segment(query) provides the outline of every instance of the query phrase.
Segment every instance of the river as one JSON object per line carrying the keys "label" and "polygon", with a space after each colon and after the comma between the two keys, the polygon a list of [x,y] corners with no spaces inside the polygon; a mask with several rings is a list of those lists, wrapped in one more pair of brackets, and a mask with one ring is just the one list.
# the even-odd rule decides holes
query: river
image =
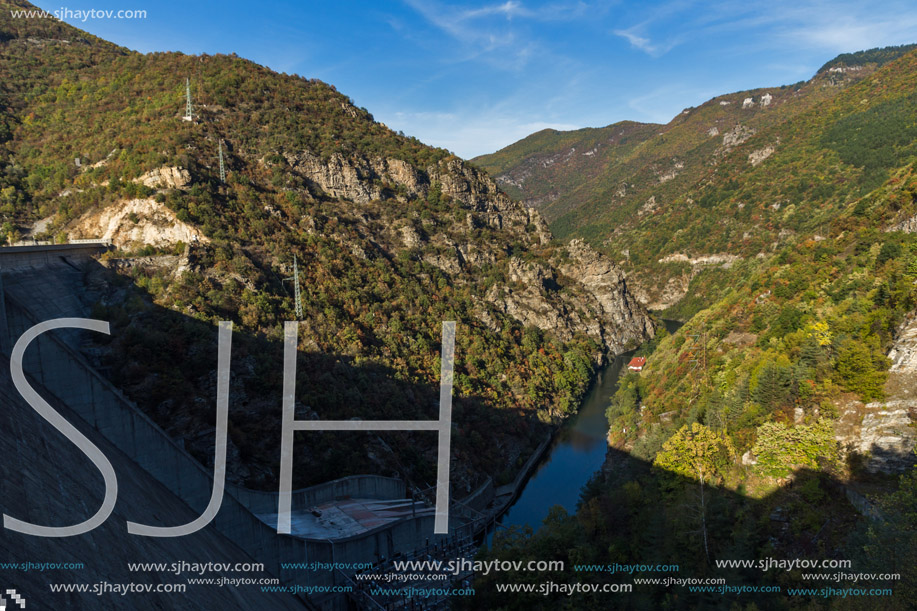
{"label": "river", "polygon": [[[575,512],[582,488],[602,465],[606,457],[608,424],[605,413],[616,390],[619,375],[629,361],[633,351],[618,356],[599,373],[576,415],[571,418],[557,435],[514,503],[498,521],[505,526],[530,526],[537,530],[553,505],[560,505],[570,513]],[[678,321],[665,320],[666,330],[672,333],[683,324]]]}

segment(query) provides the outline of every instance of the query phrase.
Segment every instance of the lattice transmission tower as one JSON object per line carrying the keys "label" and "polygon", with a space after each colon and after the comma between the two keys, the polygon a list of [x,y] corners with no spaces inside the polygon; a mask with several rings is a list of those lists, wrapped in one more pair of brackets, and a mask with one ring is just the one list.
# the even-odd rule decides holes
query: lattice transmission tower
{"label": "lattice transmission tower", "polygon": [[298,260],[295,254],[294,256],[294,262],[293,277],[291,278],[284,279],[284,281],[288,281],[292,280],[294,284],[294,303],[296,320],[301,321],[304,317],[301,295],[301,290],[298,269]]}
{"label": "lattice transmission tower", "polygon": [[222,138],[219,142],[219,169],[220,181],[225,184],[226,181],[225,170],[223,153]]}
{"label": "lattice transmission tower", "polygon": [[186,77],[186,109],[184,117],[183,115],[183,120],[188,121],[193,121],[192,107],[190,87],[190,79]]}

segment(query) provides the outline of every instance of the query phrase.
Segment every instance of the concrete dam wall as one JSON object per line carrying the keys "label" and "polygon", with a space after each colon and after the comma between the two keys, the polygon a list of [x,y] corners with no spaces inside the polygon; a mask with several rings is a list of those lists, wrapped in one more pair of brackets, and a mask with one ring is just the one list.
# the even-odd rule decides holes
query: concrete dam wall
{"label": "concrete dam wall", "polygon": [[[194,515],[200,515],[209,503],[213,481],[211,471],[203,466],[106,379],[78,352],[82,332],[61,330],[40,335],[25,354],[24,369],[43,388],[42,394],[65,406],[185,503]],[[220,511],[210,525],[286,583],[332,586],[338,581],[335,573],[282,570],[282,563],[323,562],[364,562],[386,558],[423,547],[427,541],[442,539],[433,535],[433,515],[418,515],[331,542],[279,534],[257,516],[277,512],[277,494],[227,485]],[[62,317],[88,317],[89,305],[80,294],[84,265],[97,265],[89,258],[92,248],[55,249],[53,257],[33,252],[0,255],[2,290],[0,339],[6,352],[24,332],[39,322]],[[293,492],[293,511],[305,511],[318,504],[340,498],[403,499],[407,493],[401,480],[371,475],[349,477]],[[457,510],[450,521],[454,532],[469,536],[473,525]],[[150,525],[172,526],[188,522],[168,513]],[[333,599],[311,598],[325,606],[337,606]]]}
{"label": "concrete dam wall", "polygon": [[[182,584],[185,578],[166,573],[129,571],[128,562],[184,562],[253,563],[253,557],[212,525],[184,538],[152,538],[127,535],[126,521],[155,524],[163,520],[186,524],[198,515],[189,506],[138,465],[32,378],[29,383],[60,413],[108,457],[118,476],[119,498],[113,512],[103,524],[84,535],[62,538],[35,537],[4,529],[0,532],[0,552],[5,561],[22,562],[83,563],[77,570],[31,571],[6,571],[4,588],[15,588],[27,599],[29,608],[82,610],[87,608],[150,611],[165,609],[303,609],[302,602],[287,594],[265,593],[259,587],[215,588],[188,585],[186,592],[102,596],[50,593],[49,584],[87,584],[91,586],[101,583]],[[76,446],[51,427],[19,395],[10,378],[10,363],[6,356],[0,355],[0,491],[0,510],[11,517],[42,526],[63,526],[77,523],[91,516],[101,504],[104,488],[98,472]],[[245,573],[245,577],[270,578],[270,572]]]}

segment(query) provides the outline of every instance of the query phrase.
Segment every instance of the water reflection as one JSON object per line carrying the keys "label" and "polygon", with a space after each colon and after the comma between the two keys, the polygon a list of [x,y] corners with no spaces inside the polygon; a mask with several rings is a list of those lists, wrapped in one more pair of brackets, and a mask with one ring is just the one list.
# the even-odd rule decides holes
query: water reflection
{"label": "water reflection", "polygon": [[575,511],[582,486],[588,481],[594,472],[600,469],[605,457],[608,426],[605,412],[617,387],[617,378],[623,366],[630,357],[629,353],[618,357],[605,368],[587,395],[580,410],[556,437],[545,458],[530,478],[522,493],[512,507],[504,515],[501,523],[505,525],[529,525],[537,529],[553,505],[562,505],[569,513]]}
{"label": "water reflection", "polygon": [[[582,488],[602,465],[606,457],[608,424],[605,413],[617,388],[618,377],[632,356],[633,352],[620,355],[600,373],[586,397],[579,411],[555,438],[545,457],[533,473],[521,494],[500,521],[504,526],[525,525],[538,528],[552,506],[561,505],[570,513],[574,513]],[[665,321],[666,328],[671,334],[682,325],[676,321]]]}

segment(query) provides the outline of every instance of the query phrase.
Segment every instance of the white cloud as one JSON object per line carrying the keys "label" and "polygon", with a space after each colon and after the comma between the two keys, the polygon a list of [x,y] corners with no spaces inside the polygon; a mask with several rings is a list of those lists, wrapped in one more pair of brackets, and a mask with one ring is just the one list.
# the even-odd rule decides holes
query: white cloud
{"label": "white cloud", "polygon": [[505,15],[509,19],[515,16],[533,16],[532,12],[524,8],[519,2],[508,1],[503,4],[499,5],[488,6],[476,9],[470,9],[458,14],[458,18],[463,21],[470,19],[497,14]]}
{"label": "white cloud", "polygon": [[863,12],[856,14],[842,12],[838,13],[821,14],[797,23],[784,24],[777,29],[777,36],[781,41],[799,47],[819,48],[839,53],[897,44],[911,43],[917,41],[917,13],[913,9],[910,14],[903,11],[891,19],[885,14],[870,14]]}
{"label": "white cloud", "polygon": [[[878,9],[854,0],[725,0],[712,6],[693,0],[671,0],[663,4],[602,7],[606,14],[580,3],[538,8],[523,0],[500,1],[460,7],[406,0],[449,41],[457,41],[458,50],[451,48],[445,63],[475,60],[496,68],[516,70],[520,78],[489,80],[486,90],[478,90],[476,79],[465,79],[469,91],[462,101],[446,100],[448,112],[386,112],[374,106],[375,113],[391,126],[467,158],[497,150],[543,128],[576,129],[589,124],[602,125],[625,119],[666,123],[688,105],[697,105],[725,91],[789,82],[808,77],[830,54],[917,41],[917,6],[894,0]],[[568,48],[554,44],[534,21],[549,21],[588,19],[584,32],[612,34],[649,57],[666,59],[652,62],[660,70],[645,74],[638,68],[644,60],[631,58],[632,66],[625,67],[568,54]],[[444,73],[450,78],[473,67],[452,65]],[[749,70],[736,72],[734,67],[747,63]],[[696,72],[690,64],[699,61]]]}
{"label": "white cloud", "polygon": [[628,30],[614,30],[613,33],[618,36],[625,38],[631,43],[631,45],[641,50],[651,53],[655,47],[651,44],[649,39],[645,37],[637,35],[632,29]]}
{"label": "white cloud", "polygon": [[470,8],[453,7],[434,0],[403,0],[425,19],[460,45],[461,52],[453,57],[459,61],[482,60],[496,67],[516,71],[524,68],[540,49],[544,48],[544,42],[534,37],[529,29],[520,24],[525,20],[546,23],[565,21],[587,17],[590,8],[582,1],[531,8],[516,0]]}
{"label": "white cloud", "polygon": [[917,41],[917,6],[910,2],[892,1],[879,7],[855,0],[793,0],[745,1],[731,0],[712,6],[681,0],[674,0],[634,15],[638,21],[633,25],[613,30],[613,34],[624,38],[634,47],[653,57],[660,57],[683,43],[701,41],[728,34],[737,37],[737,42],[728,43],[735,49],[722,49],[725,53],[747,45],[756,49],[822,49],[838,53]]}
{"label": "white cloud", "polygon": [[663,55],[679,44],[677,39],[668,41],[664,44],[655,44],[647,37],[636,33],[642,29],[642,26],[636,26],[626,30],[613,30],[613,34],[626,39],[633,47],[645,52],[652,57],[658,57]]}

